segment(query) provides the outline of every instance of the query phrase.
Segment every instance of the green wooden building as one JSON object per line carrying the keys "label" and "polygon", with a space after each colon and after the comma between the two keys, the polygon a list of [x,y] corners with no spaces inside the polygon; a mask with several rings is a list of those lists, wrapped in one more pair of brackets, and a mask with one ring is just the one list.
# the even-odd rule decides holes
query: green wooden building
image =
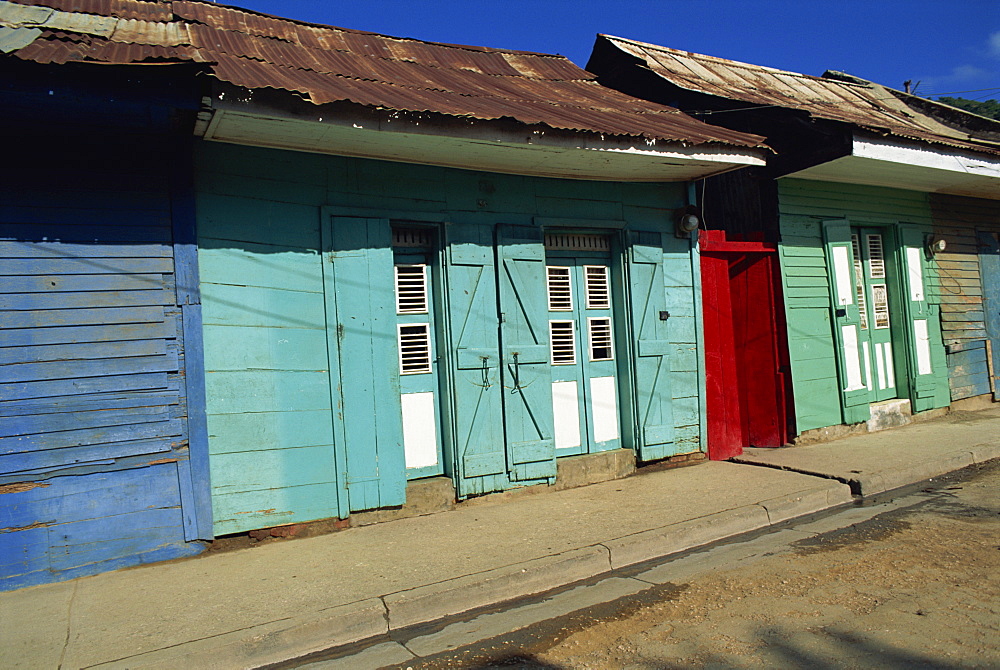
{"label": "green wooden building", "polygon": [[[765,166],[711,178],[697,186],[705,224],[737,240],[763,239],[778,258],[771,289],[783,302],[780,343],[787,351],[768,374],[792,378],[786,395],[776,404],[788,419],[790,437],[804,433],[835,434],[834,426],[866,423],[869,431],[908,422],[911,416],[970,398],[991,402],[1000,353],[992,343],[1000,332],[989,290],[1000,228],[1000,124],[839,73],[815,77],[684,52],[611,36],[599,36],[588,67],[604,85],[651,101],[672,104],[723,127],[762,134],[775,151]],[[730,306],[736,321],[759,307],[735,303]],[[734,286],[743,271],[735,259],[731,264]],[[742,381],[752,395],[754,380]]]}
{"label": "green wooden building", "polygon": [[[715,128],[667,108],[605,89],[564,57],[420,42],[274,19],[205,4],[202,23],[222,32],[241,24],[241,45],[202,54],[214,61],[197,132],[195,183],[214,528],[217,535],[402,506],[413,487],[432,487],[450,501],[522,486],[558,483],[561,462],[589,460],[585,468],[613,474],[610,463],[650,461],[703,451],[697,260],[690,235],[676,232],[675,219],[690,203],[689,181],[748,165],[762,165],[767,150],[757,136]],[[277,36],[287,42],[280,62],[270,62],[266,45]]]}

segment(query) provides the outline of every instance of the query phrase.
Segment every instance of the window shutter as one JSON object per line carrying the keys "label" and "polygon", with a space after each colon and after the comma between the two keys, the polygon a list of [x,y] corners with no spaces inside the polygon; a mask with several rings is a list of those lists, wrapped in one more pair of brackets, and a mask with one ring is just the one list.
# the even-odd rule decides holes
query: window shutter
{"label": "window shutter", "polygon": [[906,311],[907,337],[910,361],[910,398],[913,411],[921,411],[947,405],[950,399],[939,316],[938,306],[929,304],[925,293],[927,271],[924,246],[925,238],[929,232],[914,224],[898,224],[897,237],[900,247],[901,276],[904,280],[903,301]]}
{"label": "window shutter", "polygon": [[395,265],[395,272],[396,305],[398,314],[428,314],[428,296],[426,274],[426,265],[422,264],[414,265]]}
{"label": "window shutter", "polygon": [[595,361],[613,360],[611,319],[607,317],[590,317],[588,321],[590,360]]}
{"label": "window shutter", "polygon": [[608,278],[608,267],[588,265],[584,267],[585,273],[586,299],[586,307],[589,309],[606,309],[610,308],[610,294]]}
{"label": "window shutter", "polygon": [[431,373],[431,350],[429,324],[399,324],[398,329],[398,343],[400,366],[400,372],[405,375]]}
{"label": "window shutter", "polygon": [[[853,253],[857,246],[857,239],[851,234],[848,219],[835,219],[823,222],[823,228],[831,297],[833,330],[838,352],[837,363],[843,421],[847,424],[865,422],[870,417],[868,384],[864,378],[859,333],[862,324],[858,293],[857,264]],[[864,321],[867,328],[867,313]]]}
{"label": "window shutter", "polygon": [[551,361],[553,365],[571,365],[576,363],[575,325],[573,321],[549,321],[549,328]]}
{"label": "window shutter", "polygon": [[572,311],[573,307],[571,276],[569,267],[555,266],[547,266],[547,287],[548,307],[549,311]]}

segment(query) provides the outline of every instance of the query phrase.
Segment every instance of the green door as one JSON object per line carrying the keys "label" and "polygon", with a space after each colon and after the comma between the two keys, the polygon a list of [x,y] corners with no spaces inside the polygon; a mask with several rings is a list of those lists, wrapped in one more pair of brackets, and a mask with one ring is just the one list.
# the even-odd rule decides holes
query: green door
{"label": "green door", "polygon": [[606,235],[554,234],[546,236],[546,279],[555,448],[557,457],[617,449],[621,444],[617,374],[612,305],[610,240]]}
{"label": "green door", "polygon": [[860,351],[864,367],[864,380],[869,393],[869,403],[898,398],[897,371],[893,346],[893,333],[892,322],[897,320],[896,307],[892,302],[887,273],[886,246],[885,235],[881,229],[856,227],[851,229],[854,289],[859,313],[859,335]]}
{"label": "green door", "polygon": [[393,244],[397,348],[399,356],[400,394],[404,454],[407,480],[443,474],[439,378],[439,355],[435,345],[437,328],[432,287],[435,279],[435,230],[431,228],[412,228],[393,226]]}

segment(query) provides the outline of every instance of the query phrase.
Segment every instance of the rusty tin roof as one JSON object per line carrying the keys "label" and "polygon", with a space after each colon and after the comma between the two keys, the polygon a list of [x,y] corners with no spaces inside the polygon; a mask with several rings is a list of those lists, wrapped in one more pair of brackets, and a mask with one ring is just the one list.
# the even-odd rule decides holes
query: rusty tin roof
{"label": "rusty tin roof", "polygon": [[673,108],[637,99],[597,84],[596,77],[561,56],[518,51],[436,43],[306,23],[197,0],[0,0],[0,31],[9,31],[0,43],[17,58],[40,63],[90,62],[115,64],[200,63],[222,81],[252,89],[285,89],[317,104],[346,101],[369,107],[410,112],[426,112],[487,120],[507,118],[526,124],[539,124],[556,129],[643,138],[680,144],[764,148],[763,138],[706,124]]}
{"label": "rusty tin roof", "polygon": [[847,81],[840,79],[813,76],[678,50],[608,35],[599,35],[597,40],[605,42],[650,70],[672,84],[684,89],[722,98],[750,103],[755,106],[773,106],[805,111],[814,117],[847,123],[880,134],[989,153],[1000,153],[998,147],[977,143],[970,134],[948,127],[910,107],[884,87],[864,80]]}

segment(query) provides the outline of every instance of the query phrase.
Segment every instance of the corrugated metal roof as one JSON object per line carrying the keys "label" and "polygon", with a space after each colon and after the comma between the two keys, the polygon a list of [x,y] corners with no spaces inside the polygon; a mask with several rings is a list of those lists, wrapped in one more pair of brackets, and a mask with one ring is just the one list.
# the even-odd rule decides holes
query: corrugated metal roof
{"label": "corrugated metal roof", "polygon": [[636,59],[662,78],[681,88],[722,98],[765,106],[775,106],[806,111],[814,117],[847,123],[873,132],[989,153],[1000,153],[998,148],[974,142],[971,135],[944,125],[908,106],[883,87],[871,82],[857,82],[818,77],[678,50],[608,35],[600,35],[597,39],[605,41],[620,52]]}
{"label": "corrugated metal roof", "polygon": [[[488,120],[504,118],[566,130],[646,138],[671,143],[766,148],[760,137],[705,124],[672,108],[639,100],[599,85],[594,76],[561,56],[489,48],[435,43],[299,22],[197,0],[12,0],[0,0],[0,24],[43,31],[32,43],[12,52],[15,57],[42,63],[85,61],[121,64],[170,61],[206,63],[213,74],[223,81],[249,88],[272,88],[293,91],[317,104],[341,101],[408,112],[429,112]],[[47,17],[11,23],[4,18],[16,14],[9,8],[30,5],[49,8]],[[88,37],[74,41],[72,34]]]}

